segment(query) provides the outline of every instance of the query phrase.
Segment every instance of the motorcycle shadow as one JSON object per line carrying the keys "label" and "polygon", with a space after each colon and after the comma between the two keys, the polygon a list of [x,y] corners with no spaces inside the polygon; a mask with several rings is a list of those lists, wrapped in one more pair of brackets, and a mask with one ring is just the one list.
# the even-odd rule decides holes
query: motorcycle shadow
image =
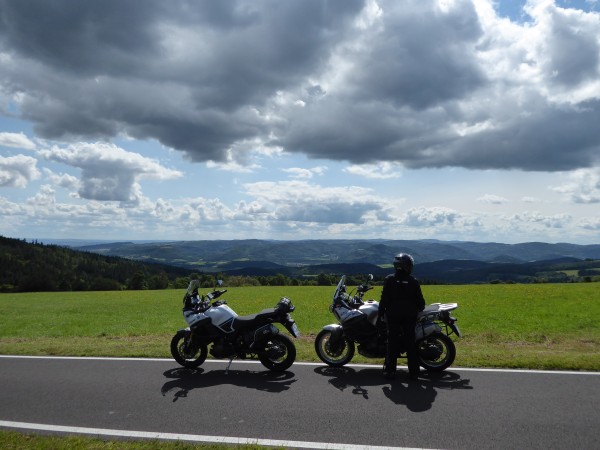
{"label": "motorcycle shadow", "polygon": [[365,400],[369,398],[369,387],[381,387],[384,395],[395,404],[404,405],[413,412],[421,412],[431,409],[439,389],[474,389],[470,384],[470,379],[463,379],[456,372],[446,371],[438,373],[430,372],[421,372],[418,380],[409,380],[408,373],[400,369],[395,380],[387,380],[383,378],[381,368],[367,368],[359,370],[349,367],[334,368],[325,366],[314,369],[316,373],[323,376],[330,377],[329,384],[342,391],[350,388],[353,395],[361,395]]}
{"label": "motorcycle shadow", "polygon": [[292,383],[296,382],[295,373],[288,371],[281,372],[241,370],[216,370],[206,371],[202,368],[193,369],[183,368],[180,367],[168,370],[164,373],[164,377],[172,379],[164,384],[161,389],[161,395],[166,396],[169,392],[174,391],[173,398],[173,402],[187,397],[189,392],[193,390],[222,385],[234,385],[242,387],[266,392],[279,393],[284,391],[290,389]]}

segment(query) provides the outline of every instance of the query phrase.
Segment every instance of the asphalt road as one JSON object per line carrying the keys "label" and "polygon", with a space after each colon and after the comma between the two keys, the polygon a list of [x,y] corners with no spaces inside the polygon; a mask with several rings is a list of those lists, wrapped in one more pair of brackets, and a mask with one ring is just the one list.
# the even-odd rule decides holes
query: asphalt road
{"label": "asphalt road", "polygon": [[454,368],[440,375],[428,375],[416,383],[400,377],[390,382],[382,378],[379,367],[357,366],[335,369],[318,364],[294,364],[289,371],[278,374],[267,371],[260,364],[237,362],[225,374],[226,361],[208,361],[198,370],[183,369],[170,360],[93,359],[0,357],[0,427],[41,429],[48,426],[51,431],[72,430],[56,426],[93,428],[92,434],[103,434],[102,430],[146,432],[142,436],[200,438],[188,436],[223,437],[223,442],[272,442],[289,447],[353,449],[352,445],[440,449],[600,449],[600,373],[483,371]]}

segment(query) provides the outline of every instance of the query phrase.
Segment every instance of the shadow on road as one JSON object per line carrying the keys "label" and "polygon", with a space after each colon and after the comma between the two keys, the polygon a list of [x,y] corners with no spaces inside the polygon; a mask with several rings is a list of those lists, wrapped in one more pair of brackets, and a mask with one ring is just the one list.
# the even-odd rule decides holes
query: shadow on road
{"label": "shadow on road", "polygon": [[204,369],[200,368],[196,369],[176,368],[164,372],[164,377],[172,379],[164,384],[161,389],[162,396],[164,396],[173,391],[173,403],[181,398],[185,398],[191,390],[221,385],[234,385],[267,392],[278,393],[289,389],[292,383],[296,381],[294,373],[289,371],[282,372],[239,370],[212,370],[205,373]]}
{"label": "shadow on road", "polygon": [[367,368],[359,370],[348,367],[333,368],[327,366],[315,368],[315,373],[329,378],[328,383],[341,391],[350,389],[352,394],[361,396],[369,400],[369,388],[381,388],[385,396],[397,405],[404,405],[413,412],[422,412],[431,408],[440,389],[473,389],[469,379],[462,379],[459,374],[448,371],[436,373],[421,372],[419,380],[409,381],[407,373],[399,372],[397,378],[393,380],[384,379],[380,368]]}

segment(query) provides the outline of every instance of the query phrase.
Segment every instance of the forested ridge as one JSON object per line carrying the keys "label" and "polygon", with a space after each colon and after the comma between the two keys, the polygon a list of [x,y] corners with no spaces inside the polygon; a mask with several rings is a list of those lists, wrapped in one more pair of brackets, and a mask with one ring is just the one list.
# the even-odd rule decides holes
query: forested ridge
{"label": "forested ridge", "polygon": [[[133,290],[179,288],[185,288],[191,278],[199,279],[203,288],[214,287],[218,278],[223,278],[228,286],[273,285],[335,285],[339,279],[337,275],[321,273],[317,276],[303,279],[293,279],[280,273],[263,276],[256,274],[250,275],[232,272],[199,273],[186,268],[154,263],[148,263],[120,257],[103,255],[56,245],[50,245],[0,236],[0,292],[86,291],[118,290],[129,289]],[[364,274],[355,279],[351,274],[348,278],[352,283],[358,284],[364,281]]]}
{"label": "forested ridge", "polygon": [[174,283],[178,277],[189,275],[189,270],[164,265],[144,263],[119,257],[105,256],[54,245],[45,245],[37,242],[31,243],[21,240],[0,236],[0,291],[5,292],[114,290],[129,289],[165,289]]}

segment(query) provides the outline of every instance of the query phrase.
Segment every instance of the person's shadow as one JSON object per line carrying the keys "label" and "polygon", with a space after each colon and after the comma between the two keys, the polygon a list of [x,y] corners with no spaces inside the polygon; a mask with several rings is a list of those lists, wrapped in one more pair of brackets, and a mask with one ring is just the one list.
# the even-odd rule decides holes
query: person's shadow
{"label": "person's shadow", "polygon": [[205,372],[203,368],[192,369],[184,368],[174,368],[163,373],[165,377],[171,379],[162,386],[161,392],[164,397],[173,391],[173,402],[186,397],[191,390],[203,388],[225,384],[234,385],[267,392],[278,393],[289,389],[292,383],[296,381],[294,373],[289,371],[280,372],[264,371],[238,370],[214,370]]}
{"label": "person's shadow", "polygon": [[446,371],[437,373],[431,372],[421,372],[419,379],[414,381],[409,381],[407,374],[400,370],[395,380],[384,380],[380,368],[367,368],[359,370],[349,367],[332,368],[325,365],[314,370],[317,374],[329,377],[328,383],[341,391],[351,388],[352,394],[361,395],[364,399],[369,399],[369,391],[370,387],[381,388],[385,396],[397,405],[404,405],[413,412],[421,412],[431,409],[437,395],[437,389],[472,389],[469,379],[462,379],[458,373]]}

